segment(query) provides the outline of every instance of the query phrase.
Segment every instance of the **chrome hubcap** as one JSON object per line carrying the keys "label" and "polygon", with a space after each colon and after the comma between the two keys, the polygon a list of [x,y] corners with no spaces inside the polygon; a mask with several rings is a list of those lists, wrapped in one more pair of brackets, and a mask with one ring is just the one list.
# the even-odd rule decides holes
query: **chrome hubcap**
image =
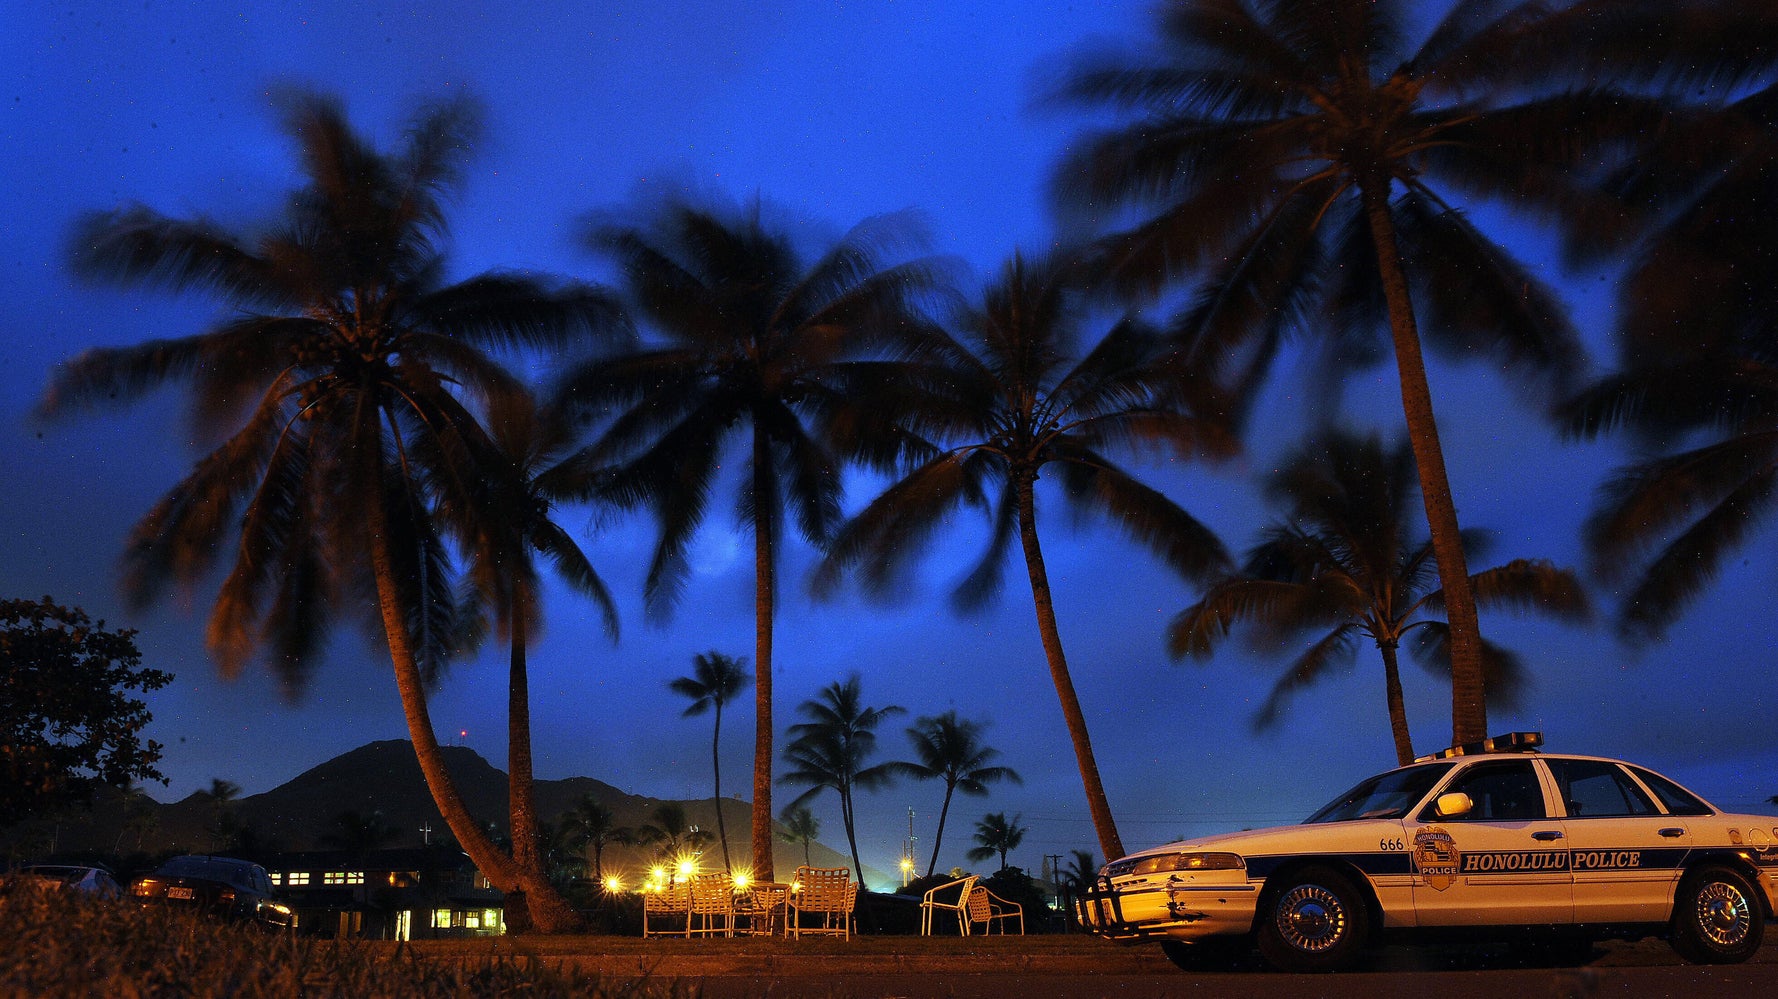
{"label": "chrome hubcap", "polygon": [[1347,927],[1347,914],[1338,897],[1321,886],[1309,884],[1296,887],[1281,898],[1277,911],[1277,923],[1283,939],[1296,949],[1308,952],[1322,952],[1336,945],[1345,934]]}
{"label": "chrome hubcap", "polygon": [[1751,916],[1747,900],[1735,885],[1717,881],[1703,886],[1698,893],[1696,901],[1697,922],[1706,939],[1720,947],[1733,947],[1745,941],[1751,929]]}

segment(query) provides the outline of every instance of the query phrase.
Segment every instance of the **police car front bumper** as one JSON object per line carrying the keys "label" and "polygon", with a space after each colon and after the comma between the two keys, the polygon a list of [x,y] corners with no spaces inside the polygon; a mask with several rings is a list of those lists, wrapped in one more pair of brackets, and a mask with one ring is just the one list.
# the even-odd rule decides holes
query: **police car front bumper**
{"label": "police car front bumper", "polygon": [[1075,902],[1076,914],[1082,925],[1096,934],[1115,940],[1131,941],[1154,937],[1187,940],[1223,935],[1242,935],[1251,930],[1257,905],[1258,886],[1247,882],[1224,884],[1186,883],[1174,877],[1162,880],[1132,879],[1115,883],[1101,876],[1092,887],[1082,892]]}

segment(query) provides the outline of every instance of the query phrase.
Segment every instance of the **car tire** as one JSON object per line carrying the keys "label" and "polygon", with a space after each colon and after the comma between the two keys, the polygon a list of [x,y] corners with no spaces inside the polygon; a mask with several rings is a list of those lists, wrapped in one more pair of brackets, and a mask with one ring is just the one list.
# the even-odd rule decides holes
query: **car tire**
{"label": "car tire", "polygon": [[1239,967],[1248,956],[1252,944],[1248,937],[1231,937],[1219,936],[1191,942],[1175,940],[1163,940],[1160,945],[1163,953],[1175,966],[1186,971],[1228,971]]}
{"label": "car tire", "polygon": [[1371,918],[1363,897],[1347,877],[1329,868],[1310,867],[1292,874],[1277,891],[1269,891],[1263,896],[1257,932],[1259,951],[1272,966],[1287,972],[1327,972],[1349,967],[1368,946]]}
{"label": "car tire", "polygon": [[1669,938],[1671,946],[1683,958],[1691,963],[1714,964],[1740,963],[1752,956],[1761,946],[1765,924],[1765,914],[1758,891],[1744,875],[1729,867],[1709,866],[1690,873],[1683,879],[1676,893]]}

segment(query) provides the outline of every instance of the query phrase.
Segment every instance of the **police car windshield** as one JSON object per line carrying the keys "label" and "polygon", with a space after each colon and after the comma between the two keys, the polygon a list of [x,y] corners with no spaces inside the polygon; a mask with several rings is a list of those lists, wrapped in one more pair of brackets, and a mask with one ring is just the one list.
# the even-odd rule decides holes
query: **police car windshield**
{"label": "police car windshield", "polygon": [[1391,771],[1365,780],[1307,818],[1304,824],[1314,824],[1369,819],[1399,819],[1407,814],[1453,766],[1453,762],[1440,762]]}

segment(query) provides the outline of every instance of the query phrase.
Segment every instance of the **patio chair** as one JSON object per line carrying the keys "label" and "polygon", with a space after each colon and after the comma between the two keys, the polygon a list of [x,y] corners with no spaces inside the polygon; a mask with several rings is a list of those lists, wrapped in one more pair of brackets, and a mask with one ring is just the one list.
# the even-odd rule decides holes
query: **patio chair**
{"label": "patio chair", "polygon": [[[800,867],[796,871],[795,883],[789,897],[787,913],[787,932],[794,938],[800,939],[804,935],[840,935],[849,940],[852,926],[858,886],[851,881],[848,869]],[[820,918],[818,922],[805,923],[804,915]]]}
{"label": "patio chair", "polygon": [[783,923],[791,885],[774,882],[752,883],[737,899],[736,906],[737,915],[748,917],[745,928],[737,927],[737,932],[749,935],[774,935],[777,927]]}
{"label": "patio chair", "polygon": [[[979,878],[975,874],[962,879],[941,884],[925,892],[921,904],[921,935],[932,935],[934,918],[939,911],[955,912],[957,916],[960,935],[966,936],[970,934],[970,922],[967,917],[969,898]],[[940,901],[939,893],[948,893],[956,888],[958,892],[954,902]]]}
{"label": "patio chair", "polygon": [[[643,891],[643,938],[649,937],[651,929],[657,935],[667,932],[684,936],[690,925],[690,896],[688,884],[681,883]],[[670,930],[652,928],[663,922],[675,927]],[[679,925],[679,920],[684,920],[683,929]]]}
{"label": "patio chair", "polygon": [[686,934],[688,938],[694,935],[711,935],[734,936],[736,911],[733,879],[726,871],[692,876],[688,879],[689,899]]}
{"label": "patio chair", "polygon": [[1000,933],[1005,935],[1007,919],[1017,919],[1019,924],[1018,935],[1024,935],[1022,905],[999,897],[984,885],[977,884],[967,895],[967,922],[972,923],[984,923],[984,932],[992,932],[996,921],[1000,924]]}

